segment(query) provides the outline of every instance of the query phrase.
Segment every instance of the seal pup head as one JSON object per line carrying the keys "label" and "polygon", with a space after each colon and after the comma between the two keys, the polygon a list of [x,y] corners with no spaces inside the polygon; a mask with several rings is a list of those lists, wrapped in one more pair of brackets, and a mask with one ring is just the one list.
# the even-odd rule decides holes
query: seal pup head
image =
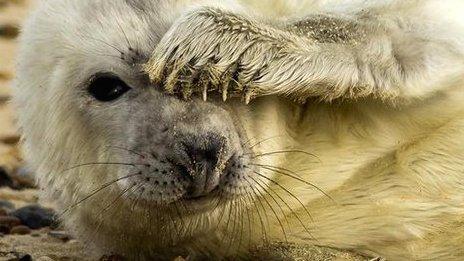
{"label": "seal pup head", "polygon": [[259,157],[259,155],[286,146],[283,138],[271,139],[286,134],[286,124],[291,106],[273,97],[258,99],[248,106],[239,100],[232,99],[227,102],[212,98],[207,103],[198,98],[187,101],[163,93],[161,86],[153,86],[142,69],[159,40],[185,6],[185,1],[143,1],[117,0],[113,1],[61,0],[57,1],[44,1],[27,22],[22,36],[14,101],[18,111],[19,124],[24,137],[24,146],[27,162],[36,170],[39,183],[49,197],[57,202],[64,222],[75,234],[101,253],[115,252],[138,258],[147,257],[165,257],[193,249],[211,255],[224,255],[233,244],[239,249],[245,245],[238,242],[238,230],[246,240],[262,239],[262,234],[243,227],[259,225],[265,231],[259,211],[254,201],[270,183],[272,172],[265,175],[256,172],[256,166],[262,164],[277,166],[283,157],[277,154],[272,157]]}

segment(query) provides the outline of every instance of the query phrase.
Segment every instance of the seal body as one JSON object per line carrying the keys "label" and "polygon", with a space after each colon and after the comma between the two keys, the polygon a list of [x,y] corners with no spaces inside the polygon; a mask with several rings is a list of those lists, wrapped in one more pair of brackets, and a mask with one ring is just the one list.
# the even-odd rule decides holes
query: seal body
{"label": "seal body", "polygon": [[278,8],[271,10],[258,1],[223,2],[193,1],[80,1],[43,1],[27,22],[22,36],[14,99],[23,136],[26,159],[37,172],[39,184],[59,206],[63,222],[97,254],[118,253],[133,259],[168,259],[183,254],[201,258],[246,257],[251,248],[274,242],[321,245],[381,256],[395,260],[428,259],[457,260],[464,256],[462,220],[464,189],[461,181],[463,174],[464,39],[459,1],[349,1],[272,1]]}

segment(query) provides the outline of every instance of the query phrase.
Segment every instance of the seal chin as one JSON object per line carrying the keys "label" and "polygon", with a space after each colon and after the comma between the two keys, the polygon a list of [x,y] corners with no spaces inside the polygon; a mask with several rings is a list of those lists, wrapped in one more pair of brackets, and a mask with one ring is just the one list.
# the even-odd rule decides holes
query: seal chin
{"label": "seal chin", "polygon": [[209,193],[209,194],[193,198],[191,197],[180,199],[181,204],[185,205],[190,211],[196,213],[196,214],[210,211],[217,207],[221,200],[219,190],[217,186],[214,190]]}

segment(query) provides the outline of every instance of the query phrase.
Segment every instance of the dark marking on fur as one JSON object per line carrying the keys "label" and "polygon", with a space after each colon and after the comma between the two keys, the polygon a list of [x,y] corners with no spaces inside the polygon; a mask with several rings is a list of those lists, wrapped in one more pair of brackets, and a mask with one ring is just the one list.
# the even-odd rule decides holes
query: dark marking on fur
{"label": "dark marking on fur", "polygon": [[337,18],[325,15],[317,15],[315,16],[309,17],[295,23],[294,23],[287,27],[288,30],[301,36],[307,37],[319,43],[337,43],[352,44],[356,43],[361,39],[365,39],[365,32],[359,22],[348,19]]}

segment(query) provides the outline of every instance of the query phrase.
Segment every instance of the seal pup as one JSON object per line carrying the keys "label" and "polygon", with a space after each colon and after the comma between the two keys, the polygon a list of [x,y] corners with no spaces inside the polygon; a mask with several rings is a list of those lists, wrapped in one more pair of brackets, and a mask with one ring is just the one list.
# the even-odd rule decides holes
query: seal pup
{"label": "seal pup", "polygon": [[21,43],[14,99],[23,136],[25,157],[37,174],[39,184],[46,194],[57,202],[65,225],[97,254],[117,253],[132,259],[168,259],[178,255],[189,255],[193,258],[245,258],[251,248],[276,241],[320,245],[379,255],[394,260],[428,259],[457,260],[463,257],[463,137],[464,20],[460,13],[464,4],[457,0],[367,1],[272,1],[277,10],[264,6],[261,1],[238,1],[52,0],[42,2],[25,25]]}

